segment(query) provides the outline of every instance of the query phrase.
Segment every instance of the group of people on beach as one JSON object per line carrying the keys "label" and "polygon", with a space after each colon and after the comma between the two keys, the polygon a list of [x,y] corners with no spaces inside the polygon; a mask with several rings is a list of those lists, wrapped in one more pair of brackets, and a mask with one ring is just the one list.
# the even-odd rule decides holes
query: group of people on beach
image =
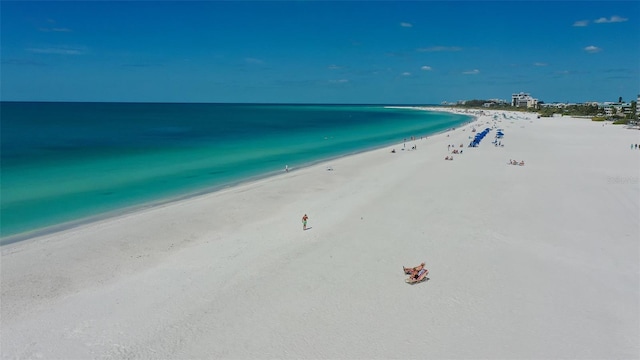
{"label": "group of people on beach", "polygon": [[633,151],[634,147],[636,149],[640,148],[639,144],[631,144],[631,148]]}
{"label": "group of people on beach", "polygon": [[[411,145],[410,151],[415,150],[417,150],[417,145],[413,145],[412,147]],[[396,153],[396,152],[395,148],[391,150],[391,153]],[[403,145],[403,148],[400,150],[403,150],[404,152],[405,148]]]}
{"label": "group of people on beach", "polygon": [[[456,145],[452,144],[449,144],[448,147],[448,151],[450,151],[452,155],[453,154],[462,154],[464,150],[460,149],[455,149]],[[445,160],[453,160],[453,156],[447,156],[446,155]],[[465,147],[464,146],[462,143],[458,146],[461,148]]]}
{"label": "group of people on beach", "polygon": [[525,164],[525,162],[523,160],[519,162],[515,160],[511,160],[510,158],[509,163],[511,165],[515,165],[524,166]]}
{"label": "group of people on beach", "polygon": [[425,277],[429,274],[429,270],[425,268],[425,262],[423,262],[419,265],[411,268],[403,267],[404,273],[411,276],[404,281],[410,284],[414,284],[429,279]]}

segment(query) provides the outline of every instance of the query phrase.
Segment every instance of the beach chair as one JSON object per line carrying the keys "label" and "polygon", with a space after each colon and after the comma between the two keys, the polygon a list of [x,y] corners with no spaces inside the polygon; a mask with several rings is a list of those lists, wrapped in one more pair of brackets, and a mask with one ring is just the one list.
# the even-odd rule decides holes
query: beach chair
{"label": "beach chair", "polygon": [[427,276],[429,272],[428,269],[423,268],[423,269],[418,272],[419,273],[414,276],[412,276],[406,279],[405,282],[409,284],[415,284],[428,280]]}

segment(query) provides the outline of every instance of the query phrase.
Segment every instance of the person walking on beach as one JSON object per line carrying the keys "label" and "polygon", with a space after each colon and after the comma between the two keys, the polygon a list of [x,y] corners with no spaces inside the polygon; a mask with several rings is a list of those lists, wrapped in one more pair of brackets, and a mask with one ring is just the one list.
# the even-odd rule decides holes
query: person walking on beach
{"label": "person walking on beach", "polygon": [[308,218],[307,214],[303,214],[305,215],[302,217],[303,230],[306,230],[307,228],[307,224]]}

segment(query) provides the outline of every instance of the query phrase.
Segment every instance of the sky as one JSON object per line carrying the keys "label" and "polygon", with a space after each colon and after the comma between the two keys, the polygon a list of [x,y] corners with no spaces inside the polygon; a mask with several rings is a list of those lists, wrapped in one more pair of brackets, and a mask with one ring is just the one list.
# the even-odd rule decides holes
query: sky
{"label": "sky", "polygon": [[545,103],[635,100],[640,92],[640,1],[305,1],[22,1],[0,1],[1,29],[0,56],[0,100],[10,101],[191,102],[242,103],[423,104],[475,99],[510,99],[513,93],[525,92]]}

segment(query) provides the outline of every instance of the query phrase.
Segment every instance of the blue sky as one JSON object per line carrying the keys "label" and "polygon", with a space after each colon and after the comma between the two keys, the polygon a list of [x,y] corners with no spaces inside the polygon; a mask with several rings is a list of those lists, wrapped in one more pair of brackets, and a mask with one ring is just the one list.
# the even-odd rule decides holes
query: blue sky
{"label": "blue sky", "polygon": [[385,2],[381,1],[205,1],[183,2],[155,1],[44,1],[1,1],[1,100],[9,101],[251,102],[297,103],[437,104],[443,101],[498,98],[509,100],[514,92],[526,92],[545,102],[565,102],[634,100],[640,91],[640,1],[406,1]]}

